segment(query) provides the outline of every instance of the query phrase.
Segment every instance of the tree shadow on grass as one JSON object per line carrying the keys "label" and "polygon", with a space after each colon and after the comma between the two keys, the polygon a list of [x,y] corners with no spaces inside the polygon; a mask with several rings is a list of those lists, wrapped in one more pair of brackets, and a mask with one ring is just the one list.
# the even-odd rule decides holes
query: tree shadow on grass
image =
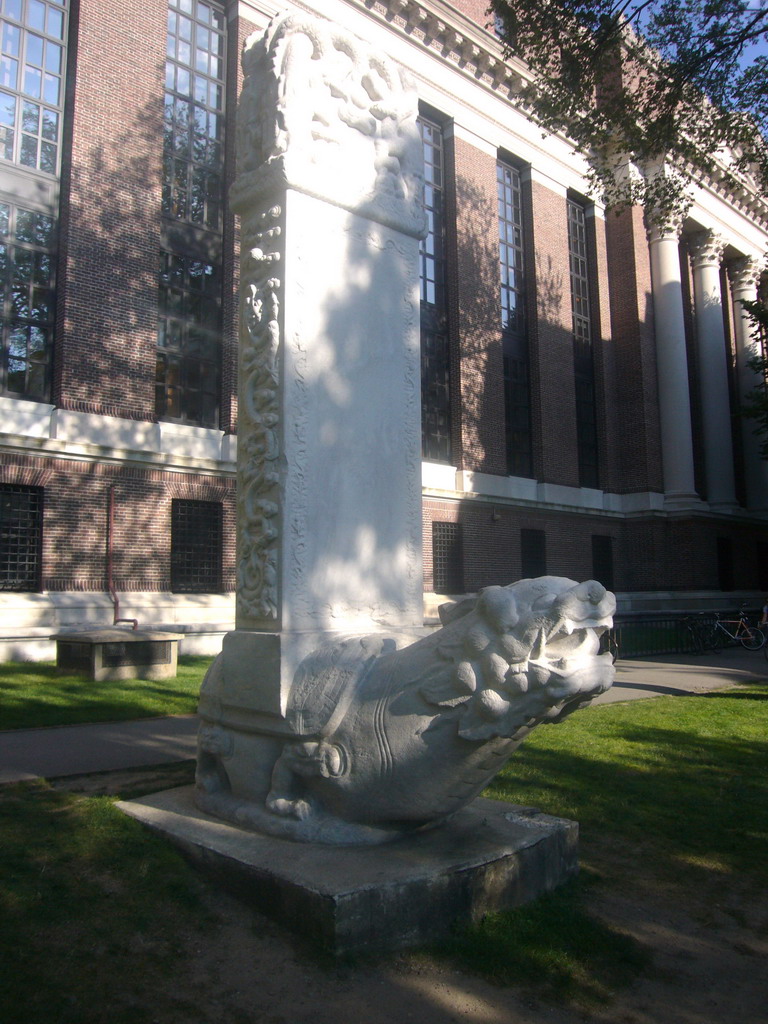
{"label": "tree shadow on grass", "polygon": [[433,949],[436,956],[449,959],[460,969],[477,974],[497,985],[535,987],[536,994],[555,1001],[587,1006],[607,1003],[615,991],[632,983],[651,962],[650,952],[630,936],[612,929],[591,915],[587,907],[592,879],[583,872],[580,877],[524,906],[488,916]]}
{"label": "tree shadow on grass", "polygon": [[717,691],[699,695],[707,699],[720,699],[727,698],[741,700],[748,700],[756,702],[768,701],[768,692],[746,692],[729,690],[724,692]]}
{"label": "tree shadow on grass", "polygon": [[[487,795],[517,803],[532,804],[549,813],[578,820],[584,842],[595,842],[600,838],[637,845],[651,869],[660,875],[690,872],[693,861],[711,861],[730,873],[741,873],[758,881],[768,881],[764,851],[768,835],[768,738],[760,738],[760,723],[752,719],[745,735],[712,735],[729,727],[727,716],[716,726],[710,725],[712,702],[697,704],[696,717],[686,725],[679,715],[694,702],[666,698],[663,709],[670,709],[669,726],[626,720],[603,735],[597,730],[574,732],[565,749],[561,738],[538,735],[527,743],[494,782]],[[601,725],[595,716],[588,724]]]}

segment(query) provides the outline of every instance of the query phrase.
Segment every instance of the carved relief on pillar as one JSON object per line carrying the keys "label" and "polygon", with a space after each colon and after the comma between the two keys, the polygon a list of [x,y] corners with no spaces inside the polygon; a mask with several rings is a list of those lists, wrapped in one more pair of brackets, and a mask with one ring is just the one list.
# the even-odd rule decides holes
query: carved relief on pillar
{"label": "carved relief on pillar", "polygon": [[726,244],[725,240],[712,230],[705,230],[692,236],[689,242],[689,248],[692,264],[694,268],[709,266],[719,267]]}
{"label": "carved relief on pillar", "polygon": [[239,394],[238,512],[240,527],[238,562],[238,615],[275,621],[278,607],[277,578],[277,542],[279,526],[279,397],[280,299],[282,284],[282,231],[280,206],[272,206],[250,216],[244,224],[244,258],[241,265],[242,316],[239,371]]}
{"label": "carved relief on pillar", "polygon": [[765,268],[762,262],[752,257],[743,257],[729,262],[727,269],[733,291],[741,298],[747,298],[752,299],[756,298],[757,288]]}
{"label": "carved relief on pillar", "polygon": [[236,212],[253,201],[254,197],[288,186],[417,237],[424,232],[424,217],[421,200],[422,160],[420,139],[416,124],[417,106],[416,91],[409,77],[399,66],[336,24],[299,14],[276,17],[264,34],[247,40],[243,58],[245,77],[238,115],[238,179],[230,195]]}
{"label": "carved relief on pillar", "polygon": [[677,240],[680,236],[685,216],[683,211],[674,208],[670,209],[652,211],[650,216],[646,215],[646,230],[649,243],[672,239]]}

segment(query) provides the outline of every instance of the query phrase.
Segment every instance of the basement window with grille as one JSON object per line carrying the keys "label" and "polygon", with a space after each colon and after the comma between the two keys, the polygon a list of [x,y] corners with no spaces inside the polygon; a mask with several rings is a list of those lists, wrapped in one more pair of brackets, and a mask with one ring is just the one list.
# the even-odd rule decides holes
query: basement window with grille
{"label": "basement window with grille", "polygon": [[440,594],[460,594],[464,593],[463,570],[463,541],[461,524],[444,522],[432,522],[433,571],[433,582],[434,592]]}
{"label": "basement window with grille", "polygon": [[175,499],[172,501],[171,530],[171,591],[182,593],[209,593],[222,591],[222,506],[215,502]]}
{"label": "basement window with grille", "polygon": [[614,590],[613,538],[607,535],[593,535],[591,539],[592,547],[593,578],[601,583],[609,590]]}
{"label": "basement window with grille", "polygon": [[521,529],[520,533],[521,551],[521,570],[522,578],[535,578],[546,575],[546,538],[544,530],[532,529]]}
{"label": "basement window with grille", "polygon": [[34,592],[41,590],[43,494],[43,488],[8,485],[0,485],[0,591]]}

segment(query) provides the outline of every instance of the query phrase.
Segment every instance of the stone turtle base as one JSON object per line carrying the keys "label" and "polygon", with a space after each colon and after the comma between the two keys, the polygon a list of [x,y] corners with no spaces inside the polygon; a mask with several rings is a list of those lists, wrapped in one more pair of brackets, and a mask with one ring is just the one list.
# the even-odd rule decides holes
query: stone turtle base
{"label": "stone turtle base", "polygon": [[202,812],[194,805],[194,786],[184,786],[116,804],[120,809],[180,847],[189,858],[219,883],[298,936],[336,955],[386,951],[431,942],[484,915],[529,901],[561,884],[577,872],[578,823],[545,815],[534,809],[479,798],[439,827],[377,847],[341,847],[293,842],[239,829]]}

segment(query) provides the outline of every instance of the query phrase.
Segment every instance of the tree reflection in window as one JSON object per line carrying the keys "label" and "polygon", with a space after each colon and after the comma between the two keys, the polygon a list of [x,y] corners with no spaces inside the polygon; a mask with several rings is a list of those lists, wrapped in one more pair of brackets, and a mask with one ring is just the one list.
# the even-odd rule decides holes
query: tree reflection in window
{"label": "tree reflection in window", "polygon": [[0,288],[2,292],[2,365],[0,369],[0,392],[11,396],[43,400],[48,398],[54,322],[54,269],[55,223],[53,217],[0,202]]}
{"label": "tree reflection in window", "polygon": [[225,20],[223,10],[201,0],[170,0],[168,15],[164,133],[163,211],[166,216],[194,223],[214,231],[221,231],[224,116],[224,80]]}
{"label": "tree reflection in window", "polygon": [[158,342],[156,380],[156,411],[161,418],[215,427],[218,419],[220,295],[221,285],[218,270],[214,265],[198,259],[166,253],[161,253]]}

